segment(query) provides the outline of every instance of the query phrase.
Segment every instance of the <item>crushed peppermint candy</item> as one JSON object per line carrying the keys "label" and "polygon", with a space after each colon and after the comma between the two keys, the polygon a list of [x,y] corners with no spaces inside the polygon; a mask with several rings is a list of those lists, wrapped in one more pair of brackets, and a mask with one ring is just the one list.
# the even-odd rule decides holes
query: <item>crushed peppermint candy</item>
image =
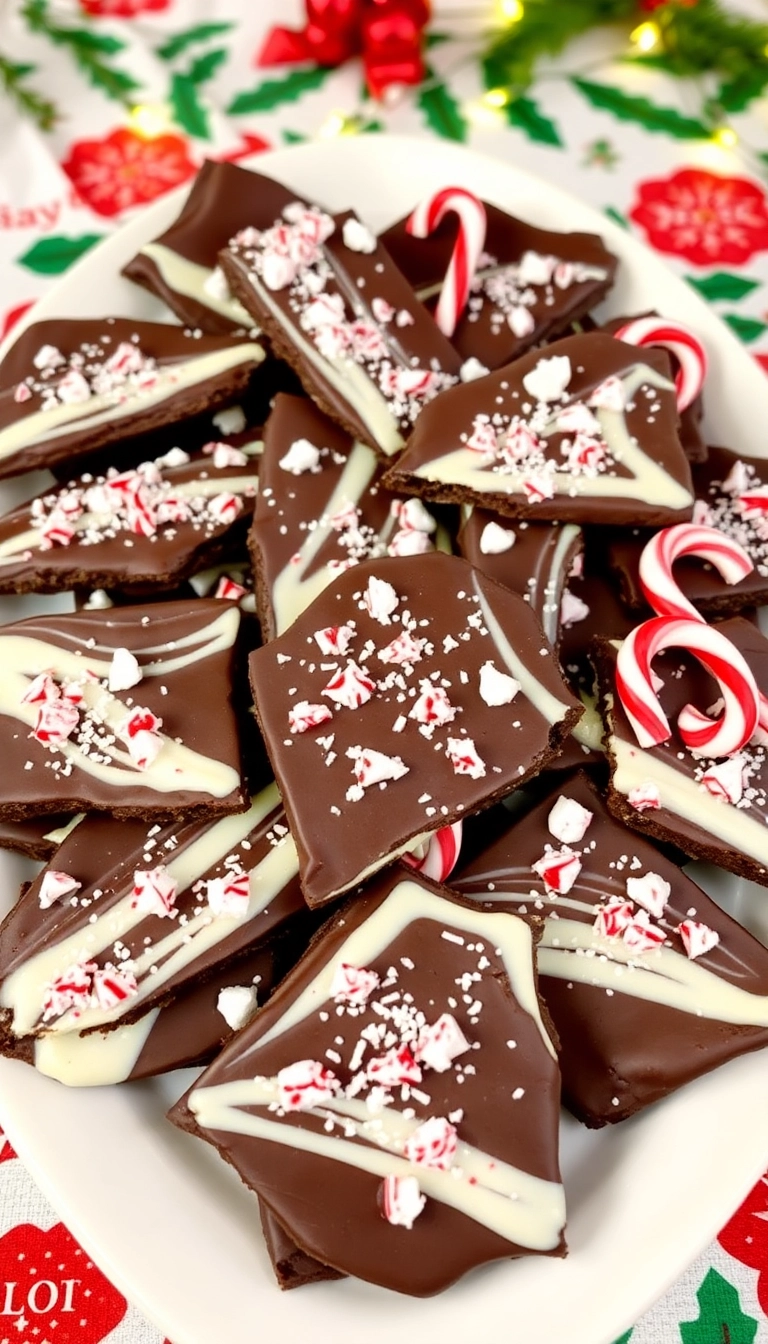
{"label": "crushed peppermint candy", "polygon": [[660,794],[657,786],[651,781],[647,781],[642,784],[631,788],[627,796],[628,803],[638,811],[642,811],[650,809],[659,809],[661,805]]}
{"label": "crushed peppermint candy", "polygon": [[412,1229],[415,1220],[422,1212],[426,1204],[426,1198],[421,1192],[416,1176],[398,1176],[390,1173],[383,1178],[380,1188],[380,1203],[383,1217],[392,1225]]}
{"label": "crushed peppermint candy", "polygon": [[43,873],[38,893],[39,907],[46,910],[65,897],[71,895],[80,889],[82,884],[69,874],[65,872],[48,869]]}
{"label": "crushed peppermint candy", "polygon": [[138,910],[142,913],[155,915],[161,918],[172,915],[175,910],[175,904],[178,892],[178,883],[166,867],[160,865],[151,870],[137,870],[134,874],[134,882],[131,900],[131,908]]}
{"label": "crushed peppermint candy", "polygon": [[291,733],[298,734],[308,731],[331,719],[333,715],[330,707],[320,704],[312,704],[306,701],[296,703],[289,712],[288,719]]}
{"label": "crushed peppermint candy", "polygon": [[551,834],[563,844],[568,845],[581,842],[593,818],[594,813],[581,805],[577,800],[561,794],[548,815],[548,828]]}
{"label": "crushed peppermint candy", "polygon": [[296,476],[309,472],[316,473],[321,470],[321,457],[320,450],[307,439],[301,438],[292,443],[289,450],[279,462],[279,466],[286,472]]}
{"label": "crushed peppermint candy", "polygon": [[457,1148],[457,1132],[454,1126],[444,1117],[432,1117],[417,1127],[405,1142],[404,1153],[407,1159],[416,1164],[443,1170],[449,1170],[453,1163]]}
{"label": "crushed peppermint candy", "polygon": [[488,707],[497,707],[509,704],[515,699],[521,688],[520,682],[513,677],[496,669],[492,661],[487,661],[480,669],[479,693],[482,699]]}
{"label": "crushed peppermint candy", "polygon": [[217,999],[217,1010],[224,1019],[229,1027],[234,1031],[240,1030],[252,1018],[257,1006],[257,992],[254,986],[230,986],[220,990]]}
{"label": "crushed peppermint candy", "polygon": [[648,913],[644,910],[641,910],[634,915],[632,920],[623,933],[623,941],[632,952],[641,953],[657,949],[668,940],[663,929],[651,923]]}
{"label": "crushed peppermint candy", "polygon": [[486,766],[476,749],[474,742],[471,738],[449,738],[446,744],[446,754],[453,767],[454,773],[468,775],[475,780],[486,776]]}
{"label": "crushed peppermint candy", "polygon": [[692,960],[714,949],[720,942],[720,935],[704,923],[688,919],[683,921],[678,925],[677,930],[683,942],[687,956]]}
{"label": "crushed peppermint candy", "polygon": [[656,918],[662,918],[671,893],[671,884],[660,875],[654,872],[648,872],[640,877],[627,877],[626,882],[626,888],[628,897],[637,904],[641,906]]}
{"label": "crushed peppermint candy", "polygon": [[399,779],[410,771],[399,756],[389,756],[370,748],[350,748],[346,754],[354,761],[354,769],[356,784],[348,789],[346,796],[348,801],[360,801],[365,789]]}
{"label": "crushed peppermint candy", "polygon": [[317,1060],[300,1060],[280,1070],[277,1075],[277,1082],[279,1105],[286,1111],[305,1111],[331,1100],[340,1087],[339,1079]]}
{"label": "crushed peppermint candy", "polygon": [[454,1060],[468,1051],[471,1047],[459,1025],[451,1014],[443,1013],[435,1022],[427,1026],[419,1035],[415,1058],[418,1063],[439,1073],[447,1071]]}
{"label": "crushed peppermint candy", "polygon": [[363,598],[363,604],[371,618],[383,625],[389,625],[393,614],[399,605],[400,600],[393,587],[388,581],[380,579],[371,574]]}
{"label": "crushed peppermint candy", "polygon": [[247,916],[250,900],[250,874],[240,870],[230,871],[226,876],[210,879],[206,882],[206,897],[208,906],[213,915],[240,918]]}
{"label": "crushed peppermint candy", "polygon": [[344,669],[335,674],[321,692],[339,706],[354,710],[359,708],[370,700],[375,690],[375,682],[356,664],[350,660]]}
{"label": "crushed peppermint candy", "polygon": [[590,607],[567,587],[562,593],[560,608],[560,620],[562,625],[567,628],[587,618],[590,613]]}
{"label": "crushed peppermint candy", "polygon": [[385,1088],[393,1088],[408,1084],[418,1085],[422,1080],[422,1071],[407,1044],[392,1049],[382,1056],[371,1058],[367,1063],[366,1074],[371,1081]]}
{"label": "crushed peppermint candy", "polygon": [[512,548],[516,540],[515,531],[503,527],[492,521],[486,524],[481,535],[479,545],[482,554],[501,554]]}
{"label": "crushed peppermint candy", "polygon": [[344,656],[347,652],[355,633],[353,626],[349,624],[344,624],[339,626],[329,627],[315,631],[313,636],[321,652],[325,655],[339,655]]}
{"label": "crushed peppermint candy", "polygon": [[699,785],[716,798],[724,802],[736,805],[742,800],[746,781],[745,760],[744,755],[737,755],[708,767],[699,779]]}
{"label": "crushed peppermint candy", "polygon": [[143,672],[134,654],[124,647],[120,647],[114,650],[108,675],[108,689],[112,692],[127,690],[138,684],[143,679]]}
{"label": "crushed peppermint candy", "polygon": [[369,254],[375,252],[377,244],[375,237],[364,223],[352,215],[345,220],[342,229],[343,244],[352,251]]}
{"label": "crushed peppermint candy", "polygon": [[331,997],[337,1002],[342,1002],[358,1006],[365,1004],[372,994],[380,986],[380,977],[376,972],[368,969],[356,967],[346,963],[339,963],[335,969],[329,992]]}
{"label": "crushed peppermint candy", "polygon": [[582,867],[580,857],[565,846],[559,850],[551,849],[532,865],[533,869],[542,879],[547,890],[561,894],[565,894],[571,890],[578,877]]}

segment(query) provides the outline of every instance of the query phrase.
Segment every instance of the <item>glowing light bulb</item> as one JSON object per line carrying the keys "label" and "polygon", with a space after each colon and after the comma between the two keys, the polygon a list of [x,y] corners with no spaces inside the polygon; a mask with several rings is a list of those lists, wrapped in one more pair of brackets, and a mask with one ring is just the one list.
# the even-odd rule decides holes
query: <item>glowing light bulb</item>
{"label": "glowing light bulb", "polygon": [[326,119],[318,131],[318,135],[323,138],[335,138],[349,132],[347,125],[348,119],[342,112],[333,111]]}
{"label": "glowing light bulb", "polygon": [[504,20],[511,23],[517,22],[523,17],[524,11],[524,7],[520,0],[501,0],[501,13]]}
{"label": "glowing light bulb", "polygon": [[630,35],[630,40],[641,52],[651,52],[660,42],[660,31],[658,25],[653,22],[648,21],[642,23],[633,30]]}
{"label": "glowing light bulb", "polygon": [[723,149],[732,149],[738,142],[738,138],[737,134],[731,126],[720,126],[714,131],[713,136],[714,141]]}
{"label": "glowing light bulb", "polygon": [[496,109],[503,108],[511,100],[508,91],[502,88],[495,88],[486,92],[482,100],[484,104],[488,107]]}
{"label": "glowing light bulb", "polygon": [[129,124],[136,133],[147,139],[155,138],[165,133],[169,130],[171,123],[168,106],[164,104],[140,104],[131,108],[128,117]]}

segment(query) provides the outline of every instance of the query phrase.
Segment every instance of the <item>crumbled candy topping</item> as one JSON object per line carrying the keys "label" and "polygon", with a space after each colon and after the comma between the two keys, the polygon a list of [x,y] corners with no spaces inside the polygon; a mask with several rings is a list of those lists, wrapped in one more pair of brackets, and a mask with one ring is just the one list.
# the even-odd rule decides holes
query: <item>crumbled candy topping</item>
{"label": "crumbled candy topping", "polygon": [[43,874],[38,893],[39,908],[44,909],[49,908],[57,902],[79,890],[82,884],[70,875],[64,872],[48,869]]}
{"label": "crumbled candy topping", "polygon": [[229,986],[220,990],[217,999],[217,1010],[224,1019],[229,1027],[234,1031],[240,1030],[251,1018],[257,1006],[257,992],[254,986]]}
{"label": "crumbled candy topping", "polygon": [[226,876],[209,879],[206,885],[206,894],[208,906],[214,916],[226,916],[243,919],[248,913],[250,897],[250,874],[240,869],[229,872]]}
{"label": "crumbled candy topping", "polygon": [[378,988],[381,977],[374,971],[352,966],[346,963],[338,963],[331,983],[330,994],[335,1001],[356,1005],[365,1004],[371,995]]}
{"label": "crumbled candy topping", "polygon": [[548,828],[551,834],[563,844],[568,845],[580,842],[584,837],[594,815],[591,811],[585,808],[575,799],[560,795],[550,812],[548,818]]}
{"label": "crumbled candy topping", "polygon": [[426,1197],[421,1193],[417,1178],[413,1176],[399,1176],[389,1173],[381,1182],[381,1207],[384,1218],[392,1225],[412,1229],[414,1221],[422,1212],[426,1204]]}
{"label": "crumbled candy topping", "polygon": [[179,885],[166,866],[160,865],[151,870],[137,870],[134,874],[134,883],[131,901],[131,907],[147,914],[151,914],[162,918],[175,914],[175,904]]}
{"label": "crumbled candy topping", "polygon": [[688,919],[681,922],[677,930],[683,942],[687,956],[692,960],[714,949],[720,943],[720,937],[718,933],[703,923]]}
{"label": "crumbled candy topping", "polygon": [[499,671],[492,662],[488,661],[481,667],[479,692],[482,699],[490,707],[503,706],[509,704],[514,700],[521,688],[519,682],[513,677]]}
{"label": "crumbled candy topping", "polygon": [[404,1152],[408,1160],[416,1164],[448,1171],[453,1164],[457,1149],[457,1132],[454,1126],[444,1117],[434,1117],[427,1120],[416,1129],[406,1141]]}
{"label": "crumbled candy topping", "polygon": [[653,872],[648,872],[639,877],[628,877],[626,883],[627,894],[630,899],[641,906],[656,918],[662,918],[671,892],[671,884],[658,874]]}
{"label": "crumbled candy topping", "polygon": [[301,1060],[280,1070],[277,1077],[279,1104],[286,1111],[305,1111],[331,1100],[340,1087],[339,1081],[333,1073],[316,1060]]}
{"label": "crumbled candy topping", "polygon": [[501,554],[512,548],[516,540],[515,531],[503,527],[499,524],[492,521],[486,524],[481,535],[479,545],[482,554]]}
{"label": "crumbled candy topping", "polygon": [[533,869],[543,880],[547,890],[561,894],[565,894],[570,891],[577,879],[582,866],[580,857],[565,846],[559,850],[549,849],[542,858],[533,864]]}

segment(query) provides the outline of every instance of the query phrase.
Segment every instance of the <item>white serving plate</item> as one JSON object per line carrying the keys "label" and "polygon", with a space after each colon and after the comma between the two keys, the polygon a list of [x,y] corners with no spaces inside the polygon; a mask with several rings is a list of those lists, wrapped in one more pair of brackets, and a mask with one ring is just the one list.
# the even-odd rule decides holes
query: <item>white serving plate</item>
{"label": "white serving plate", "polygon": [[[190,1073],[113,1089],[71,1091],[19,1064],[0,1059],[0,1120],[15,1148],[72,1231],[115,1284],[176,1344],[248,1344],[265,1337],[329,1344],[363,1330],[367,1344],[388,1344],[399,1335],[432,1344],[464,1344],[479,1332],[536,1344],[608,1344],[635,1321],[713,1238],[768,1163],[768,1057],[760,1053],[735,1061],[623,1125],[593,1133],[563,1116],[562,1165],[569,1210],[569,1256],[565,1261],[537,1258],[501,1264],[476,1273],[438,1298],[415,1301],[350,1280],[286,1294],[277,1291],[262,1243],[256,1202],[210,1148],[169,1126],[163,1114],[190,1081]],[[709,308],[647,248],[576,198],[505,163],[442,142],[377,136],[334,140],[261,155],[252,165],[335,210],[353,206],[377,229],[394,221],[430,190],[457,183],[541,226],[598,231],[623,262],[605,312],[631,312],[654,306],[696,329],[711,355],[706,424],[709,440],[767,457],[768,384],[763,373]],[[160,304],[117,273],[141,245],[171,224],[185,195],[181,190],[149,207],[75,266],[35,308],[33,318],[116,314],[158,319],[168,316]],[[768,892],[709,868],[698,873],[711,891],[768,944]],[[12,901],[25,861],[0,854],[0,888]],[[0,620],[19,613],[18,598],[0,604]],[[7,508],[13,485],[0,487],[0,508]]]}

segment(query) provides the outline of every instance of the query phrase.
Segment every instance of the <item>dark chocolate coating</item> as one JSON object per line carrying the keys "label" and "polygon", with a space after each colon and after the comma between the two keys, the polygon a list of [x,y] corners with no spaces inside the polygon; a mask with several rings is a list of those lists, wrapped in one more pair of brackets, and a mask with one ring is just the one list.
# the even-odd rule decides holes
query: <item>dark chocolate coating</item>
{"label": "dark chocolate coating", "polygon": [[[654,659],[654,670],[665,682],[658,695],[673,732],[667,742],[648,748],[641,748],[615,689],[616,649],[601,639],[596,646],[595,657],[605,722],[608,753],[613,765],[612,735],[631,745],[637,756],[647,759],[651,768],[654,758],[693,780],[710,762],[694,756],[683,743],[676,728],[677,715],[687,702],[706,712],[719,697],[718,685],[692,655],[674,648]],[[703,820],[701,826],[665,806],[638,811],[611,782],[607,797],[612,812],[632,828],[673,844],[693,858],[701,858],[762,885],[768,885],[768,872],[754,859],[710,832]],[[747,661],[763,694],[768,694],[768,641],[753,624],[739,616],[717,624],[716,628],[735,645]],[[764,748],[749,749],[757,768],[750,775],[749,815],[768,827],[768,761]],[[610,710],[605,697],[612,697]],[[722,802],[724,810],[732,805]]]}
{"label": "dark chocolate coating", "polygon": [[[342,236],[343,224],[355,215],[350,211],[333,217],[336,227],[323,246],[323,257],[333,271],[322,292],[343,298],[346,320],[362,319],[376,329],[386,351],[384,358],[395,368],[417,368],[439,371],[448,376],[457,376],[462,362],[380,242],[371,253],[353,250],[344,244]],[[381,445],[341,391],[325,376],[324,371],[308,361],[294,341],[297,333],[310,340],[300,326],[301,313],[315,297],[304,290],[301,272],[296,284],[269,291],[269,297],[279,310],[279,320],[268,310],[252,280],[249,248],[235,239],[220,254],[220,263],[233,293],[263,329],[276,353],[294,368],[307,392],[325,412],[354,437],[378,450]],[[403,327],[376,319],[371,306],[375,299],[383,299],[395,309],[409,313],[413,321]],[[265,196],[264,205],[249,222],[258,229],[269,229],[281,213],[282,205]],[[400,423],[404,435],[409,431],[412,422],[405,416]]]}
{"label": "dark chocolate coating", "polygon": [[304,1252],[286,1232],[269,1207],[260,1198],[259,1207],[262,1228],[267,1249],[278,1285],[281,1289],[286,1290],[322,1281],[337,1280],[346,1276]]}
{"label": "dark chocolate coating", "polygon": [[[182,365],[200,356],[235,349],[253,343],[222,336],[196,336],[176,325],[123,318],[46,319],[25,329],[0,362],[0,432],[42,409],[43,394],[32,389],[32,397],[22,402],[15,400],[16,389],[28,379],[54,390],[66,367],[45,374],[36,369],[33,361],[41,347],[52,344],[67,359],[83,350],[87,352],[86,370],[103,363],[122,341],[136,346],[146,356],[155,359],[159,370]],[[220,373],[204,377],[186,387],[169,387],[161,400],[149,405],[140,393],[132,394],[134,413],[105,420],[88,428],[79,422],[89,415],[89,401],[81,402],[81,416],[74,418],[65,433],[41,438],[0,459],[0,478],[56,464],[135,437],[236,400],[247,388],[259,360],[244,350],[242,360]]]}
{"label": "dark chocolate coating", "polygon": [[[670,946],[686,955],[676,926],[689,915],[719,933],[720,944],[696,960],[705,969],[755,995],[768,995],[768,950],[717,905],[651,842],[630,832],[612,817],[599,793],[582,774],[559,782],[548,796],[449,879],[453,888],[488,908],[504,907],[505,891],[525,898],[508,906],[532,918],[567,919],[590,924],[598,908],[613,898],[627,899],[626,877],[655,872],[671,885],[663,926]],[[620,992],[620,978],[615,992],[608,995],[603,987],[540,974],[540,989],[561,1040],[560,1062],[565,1103],[581,1121],[592,1127],[620,1121],[728,1060],[768,1044],[768,1027],[729,1024]],[[560,846],[546,824],[551,809],[561,796],[574,800],[594,814],[582,841],[573,845],[583,866],[568,897],[592,905],[593,915],[573,909],[546,888],[532,866],[545,852],[545,845]]]}
{"label": "dark chocolate coating", "polygon": [[[499,417],[506,427],[512,416],[528,417],[535,409],[535,401],[522,382],[544,358],[568,357],[572,372],[565,396],[565,404],[586,401],[597,386],[609,377],[623,377],[640,363],[669,378],[669,358],[658,350],[639,350],[597,331],[562,339],[542,351],[532,351],[502,369],[471,382],[450,388],[423,409],[404,451],[385,474],[385,485],[392,490],[405,490],[439,502],[469,502],[504,515],[542,521],[572,521],[580,523],[664,525],[691,519],[693,500],[687,505],[646,502],[642,481],[629,495],[613,496],[590,493],[589,476],[580,476],[578,491],[532,502],[523,490],[504,489],[504,474],[496,476],[500,488],[481,492],[470,485],[428,479],[419,471],[450,453],[465,447],[477,416]],[[674,388],[653,388],[654,415],[648,415],[648,403],[641,390],[624,413],[628,432],[645,456],[663,468],[677,486],[691,493],[691,471],[677,435],[678,418]],[[562,465],[562,445],[570,435],[560,429],[547,436],[544,450],[547,462]],[[615,476],[632,480],[634,474],[621,461],[611,460],[604,468]],[[478,468],[482,467],[482,456],[478,453]],[[563,406],[552,403],[553,411]]]}
{"label": "dark chocolate coating", "polygon": [[588,606],[589,614],[582,620],[561,626],[559,656],[563,670],[575,688],[584,690],[591,695],[594,688],[594,670],[590,658],[591,645],[596,635],[611,639],[624,639],[641,620],[653,614],[645,605],[640,612],[630,612],[621,600],[615,578],[608,565],[606,542],[615,535],[598,528],[587,528],[584,533],[585,542],[583,576],[568,579],[568,590]]}
{"label": "dark chocolate coating", "polygon": [[[489,260],[479,266],[475,285],[451,340],[464,359],[474,357],[489,369],[498,369],[530,349],[554,339],[604,298],[612,286],[618,262],[596,234],[564,233],[537,228],[484,201],[487,224],[485,247]],[[605,277],[586,279],[563,288],[553,284],[519,287],[535,295],[534,302],[525,305],[532,321],[530,332],[517,337],[507,320],[507,314],[482,291],[482,277],[518,263],[528,251],[605,270]],[[427,239],[418,239],[407,233],[404,218],[382,233],[381,240],[418,294],[441,288],[458,237],[459,219],[450,212]],[[431,308],[437,303],[435,298],[426,300]]]}
{"label": "dark chocolate coating", "polygon": [[[367,561],[342,574],[284,634],[251,655],[250,672],[256,710],[300,857],[302,885],[308,903],[314,906],[351,887],[362,872],[374,869],[415,836],[449,824],[495,800],[545,767],[582,711],[563,681],[536,619],[521,598],[454,557],[435,552],[426,555]],[[507,669],[496,643],[483,624],[474,584],[490,606],[508,641],[529,672],[562,706],[562,719],[551,724],[521,690],[510,704],[489,707],[479,695],[480,668],[489,661],[506,674]],[[397,616],[409,611],[416,622],[413,635],[430,640],[412,670],[380,661],[376,654],[402,632],[400,622],[382,625],[368,614],[360,598],[371,577],[391,584],[400,599]],[[347,789],[355,784],[353,763],[346,753],[360,746],[403,759],[409,773],[380,787],[369,787],[358,802],[346,802]],[[383,688],[358,709],[338,708],[323,692],[334,673],[354,658]],[[431,677],[444,687],[457,716],[426,738],[419,724],[406,718],[423,681]],[[448,737],[470,737],[487,769],[480,778],[455,772],[445,752]],[[354,620],[357,633],[346,655],[336,658],[321,657],[313,632]],[[301,702],[333,705],[333,719],[303,733],[289,732],[289,712]],[[334,734],[330,764],[317,740]],[[402,732],[392,726],[402,716]]]}
{"label": "dark chocolate coating", "polygon": [[70,819],[66,814],[50,815],[16,822],[8,821],[0,822],[0,848],[22,854],[36,861],[47,861],[53,854],[57,847],[56,842],[46,838],[49,833],[67,824]]}
{"label": "dark chocolate coating", "polygon": [[[467,1039],[478,1047],[471,1055],[475,1070],[458,1083],[463,1055],[446,1072],[425,1071],[428,1104],[412,1093],[409,1102],[419,1120],[463,1111],[457,1126],[459,1139],[545,1180],[557,1182],[559,1071],[532,1017],[519,1007],[498,953],[486,943],[485,955],[491,964],[471,988],[484,1007],[477,1020],[470,1023],[464,1001],[452,1008],[457,981],[478,956],[441,936],[451,922],[448,914],[444,921],[417,917],[370,963],[383,980],[390,966],[398,967],[397,985],[432,1022],[443,1011],[451,1011]],[[212,1143],[259,1196],[302,1251],[339,1270],[402,1292],[423,1296],[437,1292],[480,1263],[531,1253],[449,1206],[431,1198],[411,1229],[389,1225],[376,1207],[380,1178],[350,1165],[290,1146],[292,1126],[317,1130],[323,1122],[306,1113],[277,1114],[286,1128],[286,1144],[200,1128],[188,1105],[189,1093],[169,1114],[173,1122]],[[346,1061],[365,1023],[378,1020],[368,1007],[353,1018],[330,1014],[326,1023],[315,1012],[267,1043],[261,1041],[308,983],[337,955],[342,942],[377,910],[404,878],[449,896],[400,866],[377,878],[329,922],[265,1008],[222,1053],[191,1090],[258,1076],[272,1077],[296,1059],[324,1060],[336,1037],[343,1035],[342,1062],[331,1065],[344,1085],[351,1076]],[[510,1100],[513,1089],[524,1088],[522,1099]],[[563,1254],[562,1241],[546,1254]],[[402,957],[413,960],[414,969],[402,965]],[[505,1044],[509,1038],[518,1042],[514,1051]],[[318,999],[319,1011],[330,1005]]]}
{"label": "dark chocolate coating", "polygon": [[[562,529],[559,525],[530,523],[524,520],[519,522],[500,517],[485,509],[473,508],[458,534],[457,543],[460,554],[474,566],[520,595],[529,605],[546,632],[548,625],[553,624],[558,634],[560,629],[559,612],[563,590],[567,587],[570,568],[582,545],[581,532],[575,535],[554,569],[557,548],[562,536]],[[482,550],[481,541],[486,526],[492,521],[514,534],[514,545],[501,553],[487,553]]]}
{"label": "dark chocolate coating", "polygon": [[[761,515],[754,521],[740,517],[733,497],[720,488],[736,463],[740,462],[753,469],[752,487],[768,481],[768,461],[763,458],[751,458],[734,450],[710,446],[708,459],[693,467],[693,481],[696,498],[710,508],[712,525],[723,531],[744,547],[755,565],[752,572],[735,584],[728,585],[708,562],[692,557],[684,557],[674,563],[674,578],[684,595],[704,614],[722,616],[743,612],[745,608],[768,601],[768,542],[760,534]],[[608,552],[608,563],[618,576],[623,599],[634,609],[645,606],[638,570],[642,550],[653,534],[640,529],[612,537]]]}
{"label": "dark chocolate coating", "polygon": [[[70,773],[50,768],[51,762],[66,761],[57,750],[37,741],[25,723],[14,716],[0,714],[0,749],[5,764],[0,785],[0,820],[19,821],[52,813],[108,810],[117,816],[145,816],[155,818],[182,812],[226,813],[244,810],[246,795],[242,784],[220,798],[207,791],[183,787],[162,792],[147,784],[120,785],[79,768],[74,754]],[[56,667],[50,650],[58,648],[80,653],[85,670],[91,649],[96,660],[110,660],[113,650],[126,646],[142,665],[174,658],[174,644],[191,637],[191,646],[232,604],[199,598],[191,602],[177,602],[35,617],[0,627],[0,667],[4,659],[4,642],[23,636],[39,642],[39,650],[24,671],[29,680]],[[240,749],[236,722],[231,702],[233,647],[221,649],[167,673],[147,676],[129,691],[116,693],[128,713],[131,706],[147,708],[164,722],[162,732],[170,738],[181,738],[184,746],[240,771]],[[77,744],[77,729],[68,741]],[[126,745],[116,742],[122,756]]]}

